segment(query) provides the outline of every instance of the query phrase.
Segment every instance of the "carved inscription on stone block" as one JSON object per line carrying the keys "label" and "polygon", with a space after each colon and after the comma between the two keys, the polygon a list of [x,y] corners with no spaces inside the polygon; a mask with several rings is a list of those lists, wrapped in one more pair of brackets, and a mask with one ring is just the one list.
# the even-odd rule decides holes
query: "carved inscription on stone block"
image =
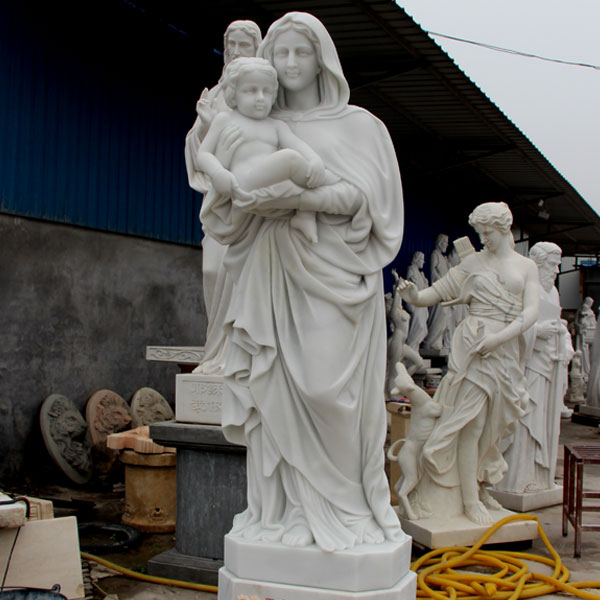
{"label": "carved inscription on stone block", "polygon": [[176,376],[176,420],[180,422],[215,424],[221,424],[221,408],[223,389],[223,378],[218,376],[211,376],[195,374],[182,374]]}

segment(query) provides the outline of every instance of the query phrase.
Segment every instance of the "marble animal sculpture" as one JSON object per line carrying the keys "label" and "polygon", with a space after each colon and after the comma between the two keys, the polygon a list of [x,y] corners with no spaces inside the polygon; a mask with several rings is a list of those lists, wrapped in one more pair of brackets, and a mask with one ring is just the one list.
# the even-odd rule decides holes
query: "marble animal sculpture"
{"label": "marble animal sculpture", "polygon": [[593,337],[597,326],[597,321],[592,308],[594,300],[589,296],[584,299],[580,308],[577,312],[575,320],[576,335],[575,342],[576,350],[582,351],[582,368],[584,380],[588,382],[589,378],[591,364],[590,357],[590,341]]}
{"label": "marble animal sculpture", "polygon": [[[196,162],[200,169],[210,177],[214,189],[217,193],[234,197],[242,209],[246,200],[255,203],[257,193],[267,197],[288,198],[298,197],[302,190],[336,182],[337,178],[330,173],[326,175],[322,160],[308,145],[292,133],[287,123],[269,117],[278,90],[277,73],[267,60],[260,58],[240,57],[227,65],[222,78],[222,87],[226,103],[233,110],[216,115],[196,155]],[[290,222],[291,226],[300,231],[314,244],[317,240],[316,213],[297,209]],[[236,127],[240,140],[233,153],[228,146],[223,144],[223,133],[232,125]]]}
{"label": "marble animal sculpture", "polygon": [[[395,386],[394,381],[396,374],[396,369],[395,365],[399,362],[406,363],[409,374],[412,374],[424,365],[423,359],[414,349],[407,345],[406,341],[409,332],[410,320],[410,314],[402,308],[402,297],[396,290],[396,286],[394,286],[394,293],[392,299],[392,304],[389,311],[389,320],[391,335],[388,341],[387,364],[386,377],[387,383],[386,387],[387,397],[393,396],[391,390]],[[399,279],[397,272],[392,269],[392,274],[397,282]]]}
{"label": "marble animal sculpture", "polygon": [[[406,307],[411,316],[410,325],[406,343],[418,353],[421,344],[427,335],[428,329],[427,323],[429,314],[427,307],[419,307],[406,303]],[[423,252],[417,251],[413,255],[406,274],[406,280],[415,284],[419,291],[428,287],[429,283],[423,271],[425,257]]]}
{"label": "marble animal sculpture", "polygon": [[487,509],[500,507],[485,488],[501,480],[506,467],[500,448],[501,439],[506,436],[510,427],[522,416],[527,400],[520,350],[522,334],[537,321],[539,300],[537,267],[533,261],[515,252],[511,233],[512,215],[505,203],[486,203],[477,207],[469,217],[469,223],[475,228],[484,246],[483,250],[465,257],[443,277],[424,290],[419,291],[413,283],[402,281],[399,285],[405,300],[417,306],[428,306],[443,301],[459,300],[469,306],[468,316],[458,327],[453,338],[447,373],[435,394],[435,400],[442,406],[441,414],[423,447],[420,462],[423,475],[416,488],[418,509],[416,513],[430,512],[440,518],[447,518],[463,514],[477,524],[488,524],[494,520]]}
{"label": "marble animal sculpture", "polygon": [[[436,421],[441,413],[441,406],[430,397],[428,393],[414,383],[410,375],[402,363],[396,363],[395,368],[394,386],[391,393],[401,394],[411,401],[411,417],[408,435],[405,440],[395,440],[388,451],[388,459],[397,460],[402,472],[402,476],[395,484],[394,489],[406,517],[412,520],[431,515],[421,510],[418,515],[409,503],[408,497],[419,481],[418,459],[424,444],[432,432]],[[403,444],[397,456],[393,455],[399,443]]]}
{"label": "marble animal sculpture", "polygon": [[[449,346],[447,333],[451,316],[451,309],[435,303],[429,310],[428,327],[428,331],[423,343],[423,348],[438,350]],[[436,237],[435,246],[430,256],[430,280],[431,284],[444,277],[447,273],[449,269],[448,259],[444,254],[448,247],[448,236],[444,234],[440,234]]]}
{"label": "marble animal sculpture", "polygon": [[539,242],[530,249],[529,256],[537,264],[539,276],[540,307],[538,320],[525,334],[526,347],[525,358],[526,389],[530,400],[525,413],[516,423],[514,433],[503,443],[508,446],[503,456],[509,467],[503,479],[495,485],[496,489],[519,494],[553,489],[556,485],[554,481],[559,440],[561,412],[567,387],[567,375],[568,365],[574,353],[569,332],[565,322],[561,320],[560,294],[554,284],[561,262],[561,247],[551,242]]}
{"label": "marble animal sculpture", "polygon": [[[204,228],[218,242],[229,246],[224,263],[236,287],[224,321],[228,337],[222,421],[225,438],[247,447],[248,509],[235,517],[230,536],[302,547],[315,543],[324,551],[335,551],[361,544],[406,539],[390,503],[382,450],[386,434],[386,417],[383,399],[386,359],[386,343],[382,267],[392,261],[400,246],[403,227],[402,189],[394,148],[385,126],[366,110],[348,105],[349,91],[333,41],[322,23],[309,13],[292,12],[273,23],[257,54],[273,64],[280,82],[272,117],[288,122],[296,135],[311,147],[339,180],[334,184],[304,190],[296,197],[255,194],[252,203],[210,189],[200,213]],[[317,212],[318,243],[312,243],[289,223],[298,209]]]}
{"label": "marble animal sculpture", "polygon": [[[193,372],[209,375],[222,375],[224,368],[224,362],[226,338],[224,330],[224,320],[231,296],[233,287],[223,263],[227,247],[214,239],[204,230],[202,267],[203,277],[203,293],[208,323],[203,360]],[[211,184],[196,162],[196,155],[215,115],[221,112],[230,110],[224,99],[221,81],[210,90],[205,88],[197,104],[197,119],[186,137],[185,150],[185,161],[190,187],[205,194]],[[254,56],[262,39],[259,27],[253,21],[239,20],[229,24],[224,36],[224,61],[227,66],[234,58]],[[228,137],[234,146],[236,138],[235,131],[228,131]]]}

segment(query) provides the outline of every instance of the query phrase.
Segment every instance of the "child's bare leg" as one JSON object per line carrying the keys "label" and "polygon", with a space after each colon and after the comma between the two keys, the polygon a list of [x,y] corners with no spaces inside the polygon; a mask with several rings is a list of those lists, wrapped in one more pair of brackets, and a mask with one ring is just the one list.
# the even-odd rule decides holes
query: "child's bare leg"
{"label": "child's bare leg", "polygon": [[301,187],[306,188],[306,176],[308,168],[308,162],[296,150],[282,149],[261,158],[248,161],[246,165],[237,166],[234,173],[241,188],[247,191],[257,190],[287,180],[291,180]]}
{"label": "child's bare leg", "polygon": [[301,210],[297,210],[295,214],[290,221],[290,226],[299,231],[312,243],[316,243],[318,240],[317,230],[316,213],[312,211]]}

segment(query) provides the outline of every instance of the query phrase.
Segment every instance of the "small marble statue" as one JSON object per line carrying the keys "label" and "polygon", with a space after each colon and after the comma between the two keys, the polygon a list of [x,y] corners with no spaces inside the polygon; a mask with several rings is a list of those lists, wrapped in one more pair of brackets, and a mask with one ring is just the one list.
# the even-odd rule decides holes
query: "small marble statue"
{"label": "small marble statue", "polygon": [[[451,308],[446,307],[439,304],[435,304],[429,309],[428,330],[427,334],[423,342],[423,347],[428,349],[439,350],[445,347],[449,347],[448,329],[452,313]],[[449,269],[449,264],[445,253],[448,247],[448,236],[444,234],[440,234],[436,237],[435,246],[430,257],[430,280],[431,284],[444,277],[447,273]]]}
{"label": "small marble statue", "polygon": [[[428,318],[428,309],[425,307],[418,307],[406,303],[406,307],[411,316],[410,325],[406,343],[418,353],[421,344],[427,335],[428,328],[427,324]],[[406,274],[406,280],[415,284],[419,291],[428,287],[429,283],[422,270],[424,265],[425,258],[423,252],[417,251],[413,255]]]}
{"label": "small marble statue", "polygon": [[[424,362],[416,350],[407,345],[406,341],[409,330],[410,318],[409,313],[402,308],[402,298],[395,288],[391,308],[389,314],[389,318],[390,328],[392,333],[388,341],[387,385],[386,386],[387,397],[392,397],[392,388],[396,387],[394,381],[396,374],[396,366],[397,362],[406,363],[410,375],[423,366]],[[396,271],[392,270],[393,275],[398,282],[399,278]]]}
{"label": "small marble statue", "polygon": [[580,308],[577,312],[575,319],[576,336],[575,341],[575,349],[582,352],[582,369],[584,380],[588,382],[591,367],[590,354],[591,341],[593,340],[597,325],[597,321],[592,308],[594,300],[589,296],[584,299]]}
{"label": "small marble statue", "polygon": [[[408,437],[404,440],[395,440],[388,452],[388,458],[399,463],[403,475],[395,484],[395,491],[406,517],[412,520],[432,515],[424,511],[415,512],[409,501],[408,497],[418,483],[420,476],[418,465],[419,456],[425,442],[432,432],[437,419],[441,413],[441,406],[430,397],[428,393],[416,385],[402,363],[396,363],[395,368],[393,394],[401,394],[411,401],[411,416]],[[401,443],[403,443],[398,455],[394,456],[395,448]]]}
{"label": "small marble statue", "polygon": [[[293,134],[287,123],[269,117],[278,87],[276,70],[265,59],[253,57],[240,57],[226,66],[222,79],[222,88],[226,103],[233,110],[219,114],[214,118],[196,157],[197,166],[210,177],[215,192],[235,197],[240,207],[244,206],[244,200],[256,200],[253,192],[265,195],[276,194],[280,197],[296,197],[305,189],[333,183],[338,179],[330,173],[326,176],[322,160],[306,143]],[[289,224],[304,234],[311,243],[317,242],[316,216],[314,212],[297,210]],[[242,137],[233,154],[223,142],[224,133],[233,124]]]}
{"label": "small marble statue", "polygon": [[[585,383],[582,372],[582,355],[581,351],[575,351],[569,370],[569,386],[567,394],[567,400],[569,403],[575,405],[585,403]],[[592,380],[590,377],[590,383]]]}
{"label": "small marble statue", "polygon": [[448,372],[442,380],[434,398],[441,407],[441,414],[423,447],[420,458],[422,476],[416,488],[419,512],[430,512],[438,518],[445,519],[463,514],[476,524],[483,525],[494,521],[488,510],[501,507],[491,496],[485,486],[501,481],[506,467],[499,444],[523,413],[527,402],[524,373],[521,361],[522,334],[537,321],[539,306],[539,288],[537,267],[531,259],[522,256],[514,250],[514,241],[511,233],[512,215],[506,204],[491,202],[477,206],[468,221],[476,230],[484,246],[483,250],[465,257],[443,277],[424,290],[419,291],[414,284],[406,281],[399,283],[404,299],[412,304],[423,306],[458,300],[469,305],[469,315],[456,329],[449,358]]}
{"label": "small marble statue", "polygon": [[[395,151],[385,126],[368,111],[349,105],[349,89],[333,42],[322,22],[310,14],[292,11],[272,24],[257,54],[276,68],[279,86],[272,116],[291,125],[295,135],[306,143],[338,178],[336,183],[301,190],[296,196],[254,193],[251,202],[211,188],[205,198],[200,216],[206,233],[228,247],[225,266],[237,289],[228,306],[225,324],[228,338],[224,384],[222,426],[227,440],[247,447],[248,509],[236,516],[228,539],[259,543],[265,541],[296,547],[315,545],[327,553],[367,543],[400,542],[407,539],[390,504],[383,449],[386,433],[386,414],[383,400],[386,360],[386,340],[382,268],[396,257],[403,231],[402,191]],[[291,222],[298,210],[317,212],[318,242],[312,243]]]}
{"label": "small marble statue", "polygon": [[527,345],[525,360],[527,391],[530,401],[525,409],[525,414],[516,422],[514,432],[504,443],[507,448],[503,455],[508,467],[503,479],[494,486],[497,490],[520,494],[555,489],[555,476],[562,408],[567,386],[567,369],[573,354],[572,344],[565,322],[561,320],[561,310],[559,294],[554,284],[561,262],[561,248],[552,242],[538,242],[530,249],[529,256],[537,264],[539,277],[540,306],[538,321],[524,334]]}
{"label": "small marble statue", "polygon": [[[222,375],[224,368],[224,360],[226,341],[224,326],[225,317],[233,290],[233,284],[222,265],[227,249],[227,243],[220,244],[205,231],[202,243],[203,253],[202,264],[204,301],[207,314],[208,324],[203,360],[193,372],[211,375]],[[210,90],[205,88],[197,104],[197,119],[186,137],[185,150],[185,161],[190,187],[205,194],[211,185],[208,179],[196,162],[197,153],[215,115],[230,109],[225,102],[221,82]],[[224,36],[224,65],[239,57],[255,56],[257,50],[262,38],[259,27],[253,21],[239,20],[229,24]],[[238,139],[236,131],[228,131],[232,152]]]}
{"label": "small marble statue", "polygon": [[156,423],[173,419],[174,415],[172,410],[165,398],[159,392],[147,387],[143,387],[136,391],[132,398],[131,403],[132,429],[150,425]]}
{"label": "small marble statue", "polygon": [[43,437],[47,448],[53,460],[72,481],[78,484],[87,483],[93,475],[92,444],[87,425],[82,415],[73,402],[64,396],[57,394],[52,394],[44,400],[40,413],[40,424]]}

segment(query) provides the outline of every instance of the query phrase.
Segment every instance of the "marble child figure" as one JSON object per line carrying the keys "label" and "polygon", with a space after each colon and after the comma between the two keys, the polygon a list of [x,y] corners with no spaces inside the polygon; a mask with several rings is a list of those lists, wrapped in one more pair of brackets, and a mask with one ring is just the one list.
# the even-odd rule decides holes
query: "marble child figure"
{"label": "marble child figure", "polygon": [[561,411],[567,387],[567,375],[568,365],[574,353],[569,332],[564,321],[560,321],[561,309],[558,291],[554,284],[561,262],[561,248],[552,242],[538,242],[530,249],[529,256],[537,264],[539,275],[540,312],[538,320],[525,334],[526,349],[525,356],[525,371],[529,400],[524,415],[516,422],[514,433],[503,443],[507,447],[503,455],[509,467],[503,479],[494,487],[499,490],[519,494],[543,491],[557,488],[554,479],[556,467],[560,427]]}
{"label": "marble child figure", "polygon": [[[287,123],[270,117],[278,86],[276,70],[265,59],[253,57],[241,57],[227,64],[222,79],[222,87],[225,101],[232,110],[216,115],[199,149],[196,159],[198,165],[210,178],[216,192],[233,196],[240,202],[252,199],[252,191],[289,196],[299,195],[303,188],[311,188],[325,183],[325,174],[322,160],[308,145],[292,133]],[[289,223],[304,234],[312,242],[317,242],[317,229],[314,212],[298,210]],[[236,126],[239,141],[233,152],[222,141],[224,132],[232,124]],[[329,183],[335,182],[335,177],[329,177]]]}
{"label": "marble child figure", "polygon": [[[193,372],[208,375],[222,375],[224,368],[224,358],[226,351],[226,338],[224,330],[224,320],[232,293],[233,284],[226,272],[223,262],[228,245],[219,243],[205,229],[202,244],[203,295],[208,321],[208,325],[203,360]],[[196,160],[197,153],[215,115],[221,112],[230,110],[224,100],[221,80],[212,89],[204,89],[196,105],[197,117],[185,140],[185,160],[189,183],[192,188],[204,194],[209,190],[210,183],[206,175],[200,168]],[[227,27],[224,36],[224,60],[225,66],[238,57],[255,55],[262,38],[260,30],[256,23],[246,20],[236,20]],[[228,136],[233,148],[236,142],[235,131],[229,131]]]}
{"label": "marble child figure", "polygon": [[[383,398],[386,361],[386,340],[382,268],[398,254],[403,228],[402,188],[394,149],[385,126],[370,113],[349,104],[349,89],[333,42],[323,24],[309,13],[290,12],[272,24],[257,54],[275,67],[279,84],[272,118],[283,121],[320,157],[326,170],[336,175],[336,183],[301,189],[294,195],[278,194],[275,185],[247,200],[210,188],[200,211],[204,229],[220,243],[229,245],[224,263],[236,287],[224,321],[228,337],[222,416],[223,433],[228,440],[247,447],[248,509],[236,516],[228,539],[273,542],[299,547],[315,544],[323,551],[332,552],[367,543],[402,542],[406,537],[390,504],[383,449],[386,433],[386,416]],[[299,209],[317,212],[318,243],[312,243],[290,223]]]}
{"label": "marble child figure", "polygon": [[478,206],[469,217],[469,222],[480,236],[484,249],[465,258],[429,288],[420,291],[410,282],[401,282],[404,299],[414,305],[423,306],[459,299],[469,306],[468,316],[457,327],[450,352],[448,370],[436,392],[435,399],[441,407],[441,413],[421,452],[422,477],[417,486],[417,503],[440,518],[464,515],[477,524],[487,524],[494,521],[488,510],[499,508],[499,504],[492,499],[485,486],[500,482],[507,467],[501,453],[500,442],[514,423],[522,416],[527,400],[524,374],[521,362],[522,334],[537,321],[539,300],[537,267],[533,261],[515,252],[511,231],[512,215],[506,204],[490,202]]}

